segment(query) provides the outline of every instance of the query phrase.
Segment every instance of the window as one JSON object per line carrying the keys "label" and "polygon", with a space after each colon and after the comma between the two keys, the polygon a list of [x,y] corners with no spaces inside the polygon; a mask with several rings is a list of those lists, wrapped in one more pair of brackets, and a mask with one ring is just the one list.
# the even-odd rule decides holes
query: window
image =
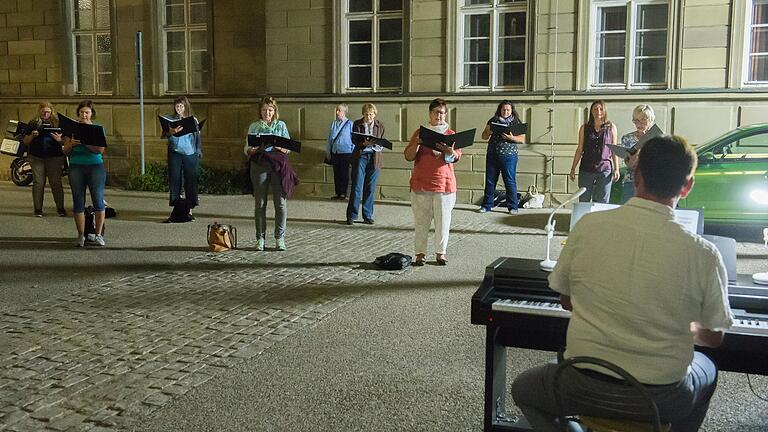
{"label": "window", "polygon": [[72,40],[74,51],[74,65],[75,87],[76,92],[82,94],[111,94],[113,90],[113,80],[111,20],[110,0],[72,0]]}
{"label": "window", "polygon": [[209,17],[209,6],[207,0],[164,0],[164,7],[162,13],[162,27],[164,48],[165,88],[166,93],[206,93],[208,89],[210,67],[209,62],[207,25]]}
{"label": "window", "polygon": [[594,54],[591,81],[593,86],[602,87],[637,88],[666,87],[668,80],[667,66],[669,47],[668,31],[670,19],[668,2],[655,0],[639,1],[595,1],[593,12],[593,36],[591,42]]}
{"label": "window", "polygon": [[458,43],[457,64],[458,89],[485,89],[489,90],[504,89],[523,89],[526,82],[527,34],[527,0],[459,0],[459,14],[457,24]]}
{"label": "window", "polygon": [[347,91],[401,91],[403,86],[403,0],[347,0],[345,5],[343,21],[342,38],[344,45],[341,50],[343,58],[342,64],[346,65],[344,86]]}
{"label": "window", "polygon": [[751,9],[747,12],[748,16],[747,24],[747,38],[748,36],[746,65],[747,69],[746,80],[748,84],[768,84],[768,0],[754,0]]}

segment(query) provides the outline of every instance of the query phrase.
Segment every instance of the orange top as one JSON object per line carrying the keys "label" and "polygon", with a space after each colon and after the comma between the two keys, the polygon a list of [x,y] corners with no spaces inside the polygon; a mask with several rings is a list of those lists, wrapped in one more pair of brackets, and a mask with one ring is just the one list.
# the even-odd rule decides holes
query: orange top
{"label": "orange top", "polygon": [[[446,162],[444,153],[436,156],[431,148],[420,146],[414,162],[414,166],[410,181],[410,187],[412,191],[419,192],[428,192],[449,193],[456,192],[457,189],[453,163]],[[418,139],[418,131],[416,131],[410,140],[410,144],[414,144]],[[455,134],[455,131],[448,129],[445,133],[445,135]],[[457,148],[456,152],[459,158],[461,157],[461,150]]]}

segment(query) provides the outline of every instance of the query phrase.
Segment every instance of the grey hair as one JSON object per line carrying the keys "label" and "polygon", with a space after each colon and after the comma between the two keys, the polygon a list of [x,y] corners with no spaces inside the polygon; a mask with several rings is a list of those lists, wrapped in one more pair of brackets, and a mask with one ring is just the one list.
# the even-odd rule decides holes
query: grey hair
{"label": "grey hair", "polygon": [[655,122],[655,115],[654,111],[650,105],[646,104],[642,104],[635,107],[633,111],[633,119],[640,118],[645,118],[648,122],[649,126]]}

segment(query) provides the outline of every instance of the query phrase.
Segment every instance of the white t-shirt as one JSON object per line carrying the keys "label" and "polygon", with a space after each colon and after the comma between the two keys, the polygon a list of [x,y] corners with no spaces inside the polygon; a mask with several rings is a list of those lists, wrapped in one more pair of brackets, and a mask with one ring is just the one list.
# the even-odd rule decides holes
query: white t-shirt
{"label": "white t-shirt", "polygon": [[574,228],[553,272],[549,277],[550,288],[571,297],[573,311],[568,330],[566,357],[593,356],[618,364],[644,384],[671,384],[683,378],[693,357],[693,340],[688,323],[697,321],[710,330],[726,330],[732,325],[732,316],[728,303],[726,270],[719,252],[714,245],[697,235],[689,232],[676,222],[673,209],[665,205],[636,197],[620,208],[585,215]]}

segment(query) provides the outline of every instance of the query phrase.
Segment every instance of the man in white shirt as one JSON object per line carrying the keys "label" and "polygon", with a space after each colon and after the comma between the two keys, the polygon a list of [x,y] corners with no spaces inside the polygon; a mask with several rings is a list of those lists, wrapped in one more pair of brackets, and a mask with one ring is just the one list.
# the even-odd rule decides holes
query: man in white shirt
{"label": "man in white shirt", "polygon": [[[694,185],[695,152],[682,138],[669,136],[651,139],[641,151],[635,175],[636,196],[618,209],[588,214],[575,226],[553,272],[549,278],[550,287],[560,293],[563,307],[573,312],[568,329],[565,357],[590,356],[609,361],[625,369],[647,388],[658,405],[662,421],[671,422],[674,432],[697,431],[705,416],[717,379],[717,370],[711,360],[693,349],[694,344],[715,348],[722,342],[723,332],[733,323],[727,295],[727,277],[723,260],[714,245],[697,235],[687,231],[675,220],[674,209],[679,199],[686,196]],[[552,381],[556,364],[548,364],[523,372],[511,386],[514,399],[536,431],[559,431]],[[560,395],[575,394],[586,388],[604,394],[637,394],[608,370],[583,367],[566,369],[560,380]],[[588,406],[584,401],[563,399],[565,414],[580,414],[611,417],[600,406]]]}

